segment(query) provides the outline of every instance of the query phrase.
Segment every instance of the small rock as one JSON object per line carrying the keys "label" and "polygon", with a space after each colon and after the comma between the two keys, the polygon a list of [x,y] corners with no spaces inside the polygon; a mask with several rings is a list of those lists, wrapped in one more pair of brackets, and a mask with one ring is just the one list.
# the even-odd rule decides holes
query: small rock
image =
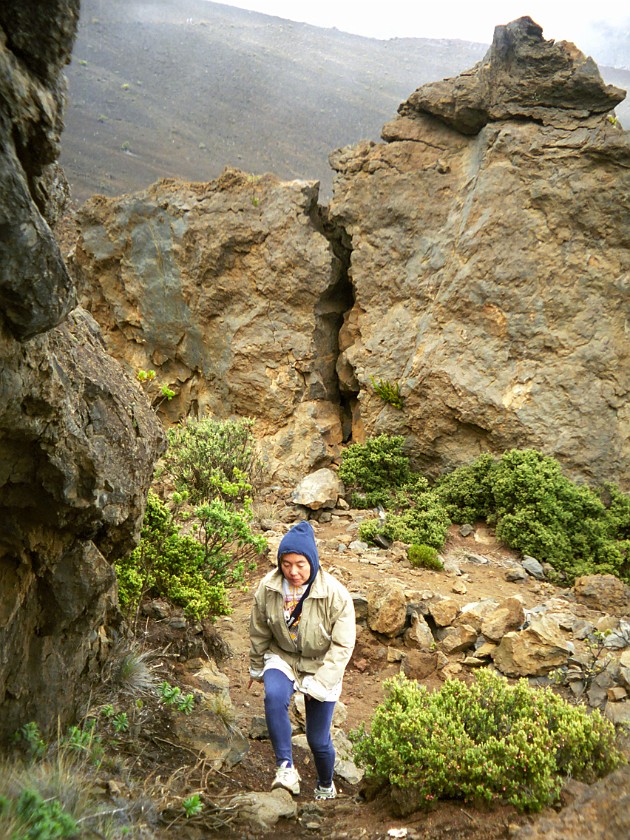
{"label": "small rock", "polygon": [[578,640],[583,640],[589,637],[593,632],[595,628],[592,622],[581,619],[576,621],[573,627],[573,637]]}
{"label": "small rock", "polygon": [[441,646],[445,653],[452,654],[466,650],[473,647],[477,638],[477,633],[473,628],[468,625],[463,624],[456,627],[449,627],[444,631],[444,635],[441,640]]}
{"label": "small rock", "polygon": [[466,553],[465,556],[466,561],[476,564],[482,565],[486,565],[490,562],[488,558],[482,555],[471,553]]}
{"label": "small rock", "polygon": [[349,546],[350,550],[357,552],[364,552],[369,550],[369,545],[361,540],[356,540],[351,542]]}
{"label": "small rock", "polygon": [[531,556],[525,555],[522,561],[522,565],[527,573],[538,580],[544,580],[545,574],[542,566],[540,562]]}
{"label": "small rock", "polygon": [[611,722],[617,726],[630,726],[630,702],[608,702],[605,707],[604,714]]}
{"label": "small rock", "polygon": [[181,630],[186,629],[187,623],[186,618],[182,615],[174,615],[168,622],[168,626],[174,629]]}
{"label": "small rock", "polygon": [[506,581],[511,582],[520,582],[528,579],[528,575],[524,568],[520,567],[516,568],[511,568],[506,571],[505,576]]}
{"label": "small rock", "polygon": [[482,640],[480,645],[476,648],[475,653],[477,657],[486,659],[491,657],[493,653],[496,649],[497,645],[491,642],[487,641],[483,641],[483,637],[479,637],[480,640]]}
{"label": "small rock", "polygon": [[592,685],[587,692],[587,696],[589,705],[594,708],[602,708],[607,699],[607,689],[603,687],[595,685]]}
{"label": "small rock", "polygon": [[264,740],[269,738],[269,734],[266,723],[265,717],[261,716],[254,716],[251,721],[250,727],[248,733],[248,737],[253,740]]}
{"label": "small rock", "polygon": [[450,576],[459,576],[462,574],[459,566],[455,560],[449,557],[448,557],[443,560],[443,569],[446,574]]}
{"label": "small rock", "polygon": [[237,795],[230,800],[228,804],[229,809],[237,812],[239,821],[249,823],[264,830],[269,830],[281,817],[294,819],[297,815],[297,806],[289,792],[281,788],[277,788],[270,793],[262,792],[254,792]]}
{"label": "small rock", "polygon": [[616,686],[608,688],[607,693],[607,697],[608,701],[614,702],[618,702],[626,699],[627,695],[625,688],[619,686]]}
{"label": "small rock", "polygon": [[385,549],[389,549],[392,543],[392,542],[389,538],[382,534],[376,534],[373,538],[374,543],[379,547]]}

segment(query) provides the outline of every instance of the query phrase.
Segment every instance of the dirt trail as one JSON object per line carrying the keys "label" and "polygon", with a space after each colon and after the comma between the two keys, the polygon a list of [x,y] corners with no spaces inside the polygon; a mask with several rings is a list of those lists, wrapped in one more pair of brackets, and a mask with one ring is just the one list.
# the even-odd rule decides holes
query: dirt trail
{"label": "dirt trail", "polygon": [[[411,569],[406,562],[396,562],[389,551],[381,550],[362,555],[348,550],[340,552],[338,546],[356,540],[360,514],[351,511],[347,516],[334,516],[331,523],[314,525],[323,567],[340,578],[350,591],[365,595],[373,582],[388,579],[401,581],[407,590],[420,593],[429,590],[456,599],[460,605],[487,597],[501,599],[517,593],[524,598],[526,607],[532,607],[554,594],[555,587],[532,579],[519,583],[505,581],[506,564],[516,556],[498,544],[489,530],[482,526],[466,539],[453,527],[443,554],[457,559],[463,575],[457,577],[441,572]],[[345,838],[387,839],[390,829],[406,828],[408,838],[466,838],[470,840],[492,840],[511,836],[517,826],[533,820],[508,807],[479,810],[460,802],[440,802],[430,811],[402,819],[392,817],[387,799],[384,795],[367,802],[360,794],[360,786],[353,786],[338,780],[341,794],[335,802],[313,803],[311,794],[315,781],[310,753],[297,748],[294,759],[302,778],[302,792],[297,799],[300,816],[300,829],[291,821],[280,821],[272,832],[254,835],[260,837],[326,836],[333,840]],[[363,721],[368,723],[374,710],[383,697],[383,680],[399,672],[401,663],[388,661],[388,648],[403,647],[400,640],[389,641],[376,639],[367,629],[359,627],[357,647],[346,673],[342,699],[347,711],[347,720],[341,727],[346,733]],[[230,679],[230,692],[242,733],[247,734],[253,718],[264,716],[262,689],[256,683],[248,692],[248,624],[252,591],[235,595],[233,615],[218,620],[217,629],[232,653],[220,666]],[[275,770],[270,742],[250,740],[250,749],[244,760],[227,774],[232,784],[243,790],[269,790]],[[251,589],[271,566],[272,549],[269,560],[260,561],[258,570],[251,577]],[[462,560],[466,552],[481,555],[491,561],[485,565]],[[465,672],[454,657],[450,657],[450,674],[465,676]],[[430,688],[438,688],[444,678],[437,673],[423,682]],[[464,593],[453,592],[455,581],[467,589]],[[254,836],[236,831],[235,837]]]}

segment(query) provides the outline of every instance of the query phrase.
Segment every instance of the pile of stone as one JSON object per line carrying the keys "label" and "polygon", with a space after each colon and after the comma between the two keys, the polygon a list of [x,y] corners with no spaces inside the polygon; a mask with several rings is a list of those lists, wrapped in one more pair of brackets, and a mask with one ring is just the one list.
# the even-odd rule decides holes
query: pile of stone
{"label": "pile of stone", "polygon": [[412,678],[423,679],[438,669],[445,676],[455,676],[467,668],[490,666],[511,678],[526,677],[536,684],[562,683],[568,685],[573,695],[602,710],[615,723],[630,723],[630,703],[625,703],[630,689],[630,623],[627,619],[629,604],[628,587],[612,575],[592,575],[578,578],[570,591],[543,601],[532,609],[525,609],[524,598],[518,595],[503,599],[487,598],[461,605],[453,598],[432,590],[412,592],[395,580],[379,580],[364,596],[357,596],[357,615],[371,634],[386,644],[388,662],[400,661],[402,670]]}

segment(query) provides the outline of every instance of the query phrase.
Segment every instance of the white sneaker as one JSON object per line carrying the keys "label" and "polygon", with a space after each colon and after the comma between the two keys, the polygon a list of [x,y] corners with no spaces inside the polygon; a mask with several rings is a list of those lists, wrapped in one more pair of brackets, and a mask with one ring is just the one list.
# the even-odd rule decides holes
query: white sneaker
{"label": "white sneaker", "polygon": [[319,785],[315,790],[314,796],[315,800],[319,800],[332,799],[336,798],[337,794],[336,787],[333,781],[330,786],[326,787]]}
{"label": "white sneaker", "polygon": [[281,787],[296,795],[300,793],[300,777],[295,767],[289,765],[288,761],[284,761],[277,769],[276,775],[272,786],[272,790],[276,788]]}

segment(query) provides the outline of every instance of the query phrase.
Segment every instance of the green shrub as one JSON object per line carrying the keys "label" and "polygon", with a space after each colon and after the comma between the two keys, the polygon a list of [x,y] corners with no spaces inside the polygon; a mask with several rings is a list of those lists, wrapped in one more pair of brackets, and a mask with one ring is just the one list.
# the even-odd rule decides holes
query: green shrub
{"label": "green shrub", "polygon": [[58,799],[45,800],[38,791],[24,788],[15,799],[0,797],[0,830],[3,822],[11,825],[12,832],[10,837],[22,840],[48,840],[54,838],[71,838],[79,836],[79,826],[75,819],[63,809]]}
{"label": "green shrub", "polygon": [[438,555],[437,549],[431,546],[424,544],[411,544],[408,550],[408,559],[412,567],[417,568],[425,568],[438,571],[443,570],[443,564]]}
{"label": "green shrub", "polygon": [[[533,450],[512,450],[501,456],[493,477],[493,492],[495,508],[490,520],[496,521],[496,535],[509,546],[547,562],[569,581],[582,574],[605,573],[622,575],[626,554],[616,540],[610,538],[611,524],[608,513],[600,497],[588,487],[575,484],[563,475],[559,463],[554,459]],[[623,510],[623,504],[618,500],[618,509]]]}
{"label": "green shrub", "polygon": [[548,563],[557,571],[560,580],[570,584],[578,575],[598,573],[613,573],[626,580],[630,579],[628,559],[630,544],[630,498],[611,484],[603,489],[610,499],[608,508],[596,492],[585,486],[576,484],[562,474],[560,465],[555,459],[534,450],[509,450],[496,460],[486,454],[477,458],[473,464],[461,467],[438,481],[435,491],[454,522],[468,522],[483,519],[496,526],[497,537],[510,547]]}
{"label": "green shrub", "polygon": [[359,526],[359,538],[368,542],[374,542],[374,537],[378,534],[384,535],[392,541],[396,540],[409,544],[423,544],[438,549],[442,549],[451,523],[444,507],[435,493],[427,489],[428,483],[421,477],[414,483],[409,483],[406,488],[390,494],[388,505],[390,509],[383,520],[379,519],[368,520]]}
{"label": "green shrub", "polygon": [[496,526],[497,537],[510,547],[548,563],[555,571],[558,582],[569,584],[579,575],[611,573],[630,583],[630,497],[611,484],[603,486],[602,495],[565,477],[557,460],[534,450],[508,450],[498,460],[486,454],[440,478],[432,489],[423,477],[413,472],[403,451],[404,437],[381,435],[362,444],[353,444],[344,452],[339,474],[351,494],[352,503],[357,507],[369,508],[380,505],[387,510],[387,517],[361,523],[359,537],[372,543],[378,534],[410,544],[417,543],[442,549],[451,522],[463,523],[484,520]]}
{"label": "green shrub", "polygon": [[467,801],[499,801],[511,804],[521,810],[537,811],[557,800],[564,778],[571,776],[588,782],[611,771],[624,761],[615,747],[615,727],[597,712],[569,704],[549,689],[531,689],[524,679],[511,686],[505,678],[485,669],[477,672],[471,685],[448,679],[437,693],[429,693],[426,688],[401,676],[385,681],[386,699],[375,711],[368,736],[363,725],[351,734],[356,761],[365,768],[367,778],[385,786],[389,785],[406,803],[407,813],[425,807],[436,799],[463,799]]}
{"label": "green shrub", "polygon": [[387,504],[390,496],[393,491],[409,482],[411,473],[408,457],[403,452],[404,440],[402,436],[383,435],[368,439],[365,443],[350,444],[344,452],[339,470],[339,476],[348,490],[352,491],[352,503],[357,507],[368,508]]}
{"label": "green shrub", "polygon": [[253,421],[247,419],[218,421],[207,418],[199,420],[189,419],[168,431],[168,449],[163,460],[163,472],[169,476],[180,493],[187,493],[190,502],[194,505],[220,498],[226,502],[243,504],[259,481],[261,467],[255,451],[255,443],[252,432]]}
{"label": "green shrub", "polygon": [[[250,528],[251,508],[247,502],[241,511],[236,511],[219,498],[199,506],[184,519],[181,509],[176,506],[173,511],[153,493],[149,493],[140,544],[128,557],[116,563],[120,604],[130,614],[136,612],[141,599],[146,596],[165,597],[175,605],[181,606],[188,617],[199,619],[230,613],[228,588],[243,584],[246,563],[266,548],[265,538],[253,534]],[[181,534],[184,522],[191,533]]]}
{"label": "green shrub", "polygon": [[480,455],[472,464],[460,467],[442,477],[436,484],[436,491],[452,521],[461,524],[474,522],[487,519],[493,511],[495,505],[492,490],[493,473],[496,468],[496,460],[488,453]]}

